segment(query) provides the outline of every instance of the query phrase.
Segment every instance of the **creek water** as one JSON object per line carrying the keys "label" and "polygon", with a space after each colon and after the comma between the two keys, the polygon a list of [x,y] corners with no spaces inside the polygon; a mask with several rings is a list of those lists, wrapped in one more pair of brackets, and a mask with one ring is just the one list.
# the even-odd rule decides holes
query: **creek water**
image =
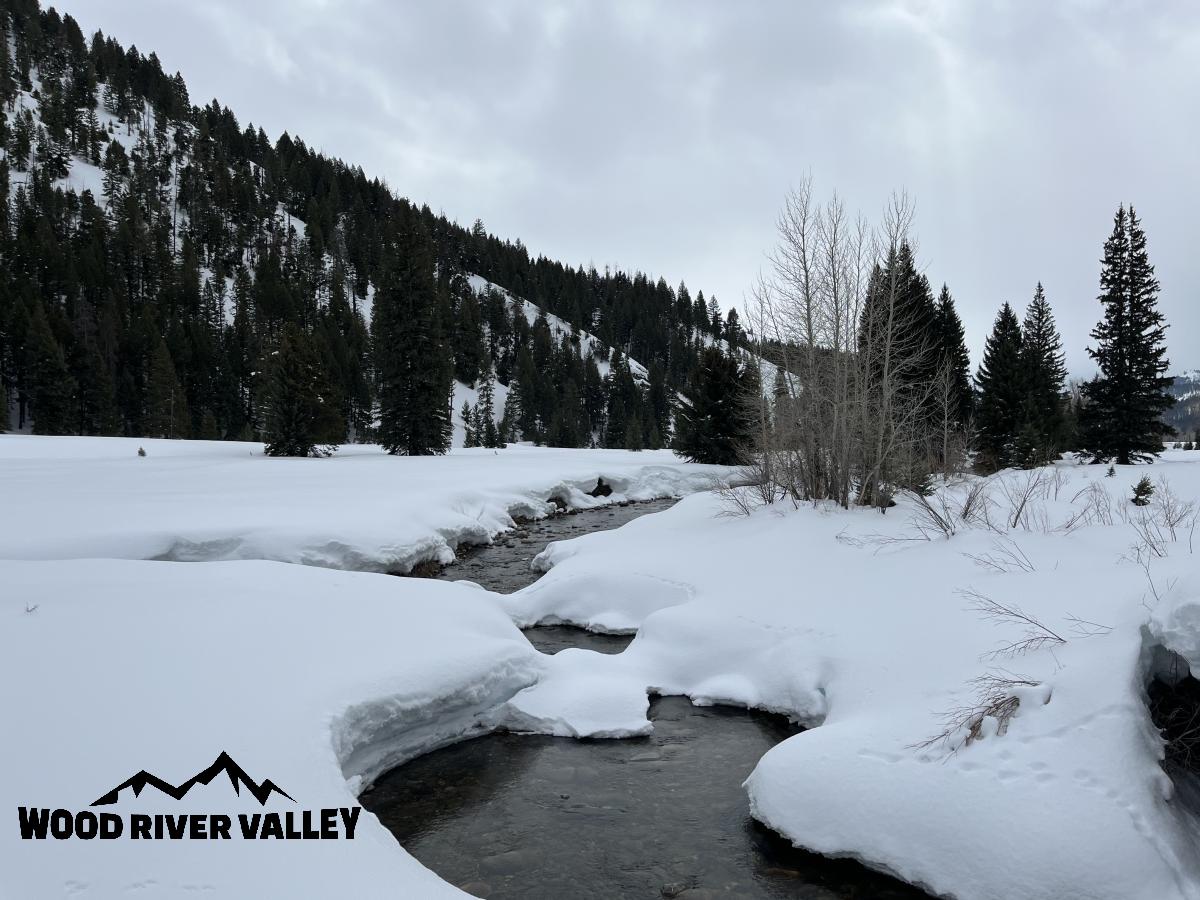
{"label": "creek water", "polygon": [[[699,707],[682,697],[654,697],[648,711],[655,728],[648,737],[619,740],[589,740],[497,733],[449,746],[409,762],[383,775],[360,799],[418,860],[449,882],[476,896],[498,898],[731,897],[804,898],[811,900],[903,900],[928,895],[848,860],[832,860],[802,851],[750,818],[742,783],[765,752],[798,730],[783,717],[724,706]],[[468,554],[440,577],[469,579],[495,591],[510,592],[536,580],[527,564],[548,542],[614,526],[671,505],[671,500],[564,515],[528,525]],[[532,628],[525,632],[541,652],[552,653],[569,646],[620,653],[632,636],[598,635],[567,626]]]}

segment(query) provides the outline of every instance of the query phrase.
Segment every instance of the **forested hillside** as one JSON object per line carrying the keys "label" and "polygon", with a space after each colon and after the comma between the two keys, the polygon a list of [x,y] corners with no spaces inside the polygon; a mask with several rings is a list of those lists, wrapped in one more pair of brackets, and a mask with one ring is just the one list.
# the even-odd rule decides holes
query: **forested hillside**
{"label": "forested hillside", "polygon": [[296,415],[295,403],[318,404],[319,442],[332,443],[375,438],[381,404],[413,421],[432,421],[431,435],[398,435],[400,452],[437,451],[463,401],[474,441],[529,440],[565,446],[659,447],[670,437],[670,398],[687,383],[705,345],[741,339],[735,312],[723,318],[714,299],[641,273],[586,269],[531,255],[521,243],[490,235],[479,220],[468,229],[396,195],[380,177],[311,150],[298,136],[272,138],[217,101],[195,105],[180,74],[168,75],[157,58],[100,33],[86,38],[74,20],[30,0],[1,0],[0,5],[0,359],[0,426],[49,434],[91,434],[271,440],[272,424]]}

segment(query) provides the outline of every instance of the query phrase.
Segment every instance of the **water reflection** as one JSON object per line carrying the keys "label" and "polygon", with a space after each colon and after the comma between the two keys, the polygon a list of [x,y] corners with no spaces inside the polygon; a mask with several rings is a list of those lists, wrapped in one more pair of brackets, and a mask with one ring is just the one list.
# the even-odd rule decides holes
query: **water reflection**
{"label": "water reflection", "polygon": [[655,733],[642,739],[589,741],[497,733],[436,751],[387,773],[360,799],[417,859],[450,882],[481,897],[715,897],[868,898],[883,900],[925,897],[920,892],[847,861],[833,861],[799,851],[749,818],[742,782],[765,751],[795,730],[781,717],[723,707],[696,707],[683,697],[656,698],[649,709]]}

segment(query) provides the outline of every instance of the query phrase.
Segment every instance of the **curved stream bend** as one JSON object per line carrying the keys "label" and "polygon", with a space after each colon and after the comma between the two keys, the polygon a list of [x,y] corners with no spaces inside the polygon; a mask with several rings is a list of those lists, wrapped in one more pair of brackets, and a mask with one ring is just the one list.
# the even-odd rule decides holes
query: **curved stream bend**
{"label": "curved stream bend", "polygon": [[[619,740],[589,740],[497,733],[446,747],[413,760],[383,775],[359,798],[416,858],[449,882],[476,896],[497,898],[580,897],[789,897],[810,900],[906,900],[927,895],[848,860],[832,860],[802,851],[751,819],[742,783],[766,750],[797,731],[784,717],[723,706],[699,707],[682,697],[654,697],[648,713],[655,730],[648,737]],[[533,523],[469,554],[440,577],[475,581],[492,590],[509,593],[537,579],[528,564],[547,542],[607,528],[673,504],[673,500],[598,509]],[[538,649],[550,654],[569,646],[620,653],[633,637],[596,634],[568,626],[530,628],[525,632]]]}

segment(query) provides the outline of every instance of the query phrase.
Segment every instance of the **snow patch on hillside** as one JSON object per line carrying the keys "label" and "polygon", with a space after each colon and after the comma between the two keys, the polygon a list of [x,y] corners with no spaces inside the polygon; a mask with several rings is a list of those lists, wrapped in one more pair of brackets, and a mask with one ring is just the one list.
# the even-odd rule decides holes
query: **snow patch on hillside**
{"label": "snow patch on hillside", "polygon": [[[564,337],[569,337],[573,334],[578,334],[581,351],[585,356],[603,348],[607,349],[610,356],[612,348],[609,348],[594,335],[587,331],[577,328],[570,323],[551,313],[543,310],[534,303],[517,296],[505,288],[495,284],[480,276],[472,274],[468,276],[468,282],[477,295],[486,295],[491,289],[500,292],[506,299],[511,308],[520,308],[530,325],[536,320],[539,314],[544,313],[556,344],[560,343]],[[643,383],[648,379],[648,369],[638,361],[630,358],[628,362],[631,373],[636,381]],[[609,361],[597,359],[597,364],[601,377],[607,377],[611,367]]]}

